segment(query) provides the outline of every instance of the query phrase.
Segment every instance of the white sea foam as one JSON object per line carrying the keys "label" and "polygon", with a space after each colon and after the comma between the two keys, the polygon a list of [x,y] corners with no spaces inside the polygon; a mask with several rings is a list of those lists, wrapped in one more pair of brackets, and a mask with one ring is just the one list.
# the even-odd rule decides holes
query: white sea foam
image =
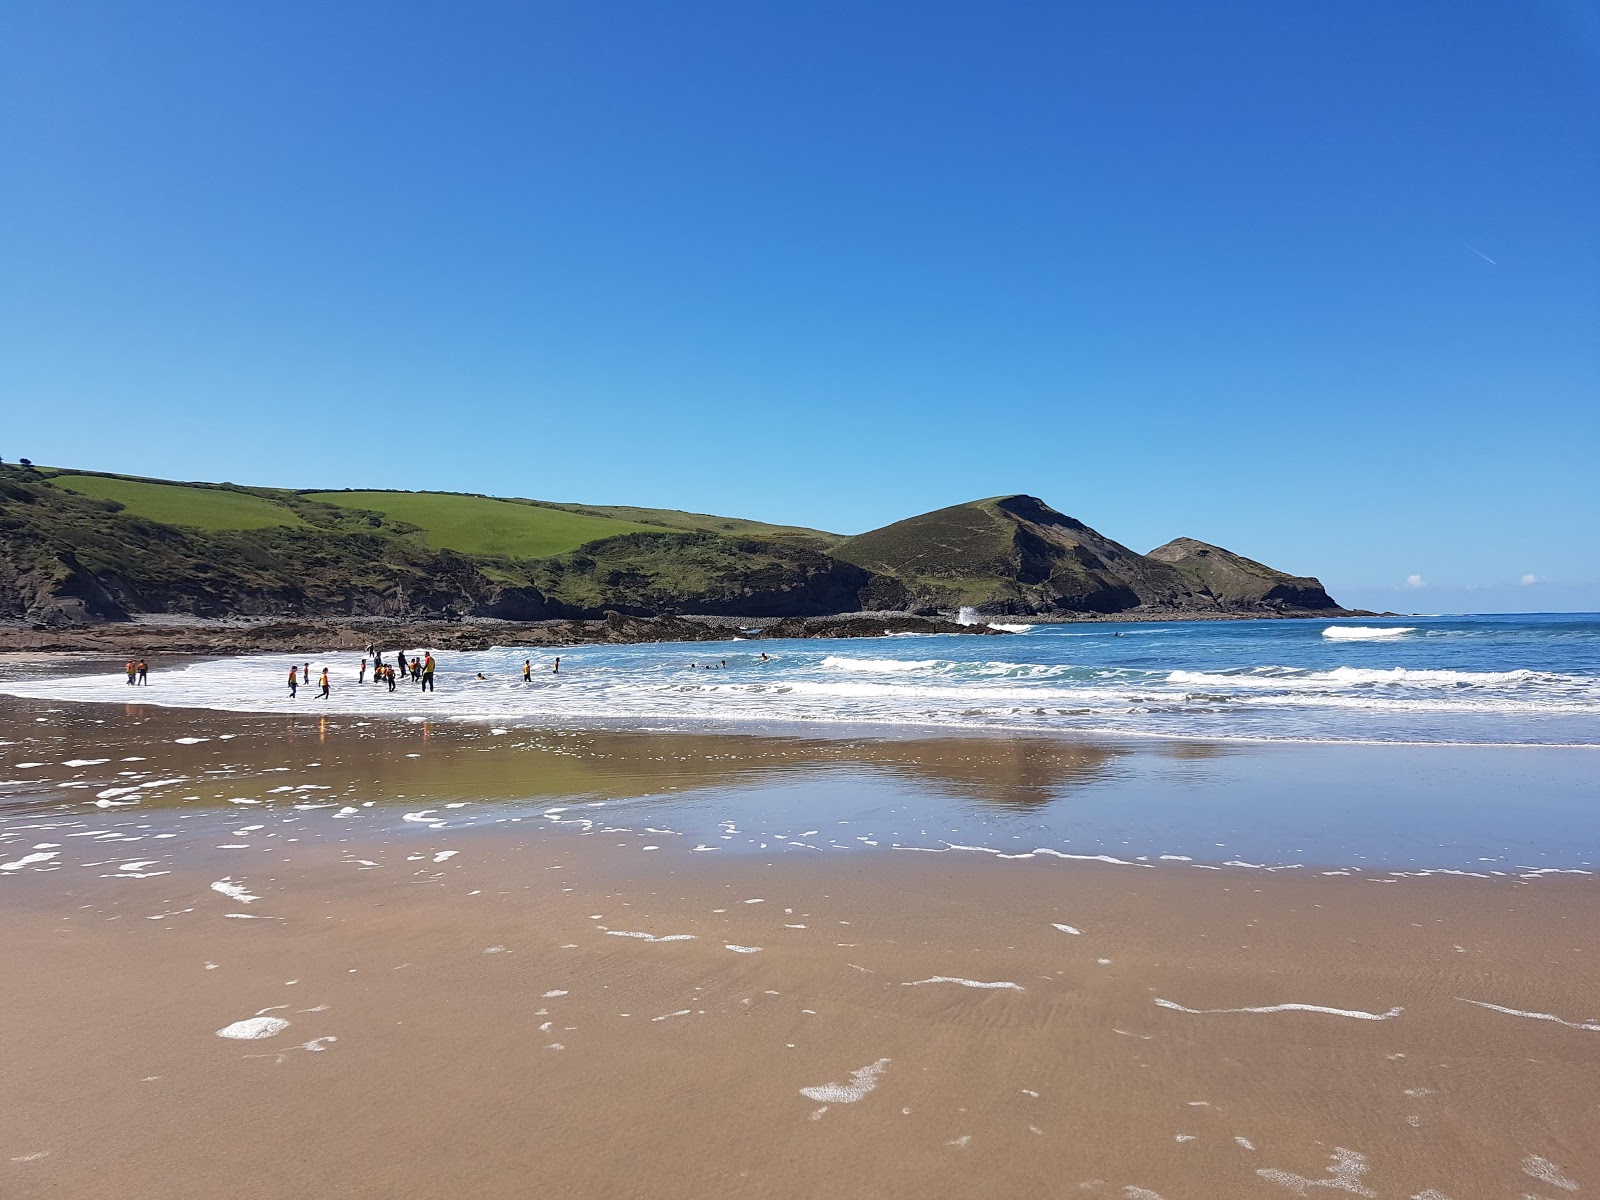
{"label": "white sea foam", "polygon": [[880,1078],[892,1060],[888,1058],[881,1058],[875,1062],[850,1072],[849,1083],[828,1083],[799,1089],[801,1095],[819,1104],[848,1104],[860,1101],[874,1090]]}
{"label": "white sea foam", "polygon": [[210,889],[246,905],[261,898],[251,893],[239,883],[232,880],[231,876],[210,884]]}
{"label": "white sea foam", "polygon": [[234,1022],[216,1031],[216,1036],[229,1039],[256,1040],[273,1037],[291,1024],[287,1019],[259,1015],[254,1017]]}
{"label": "white sea foam", "polygon": [[1020,985],[1010,981],[987,982],[958,977],[935,976],[925,979],[903,983],[900,986],[916,986],[946,983],[977,989],[1008,989],[1020,991],[1026,990]]}
{"label": "white sea foam", "polygon": [[1209,1009],[1205,1010],[1192,1009],[1162,998],[1154,999],[1156,1006],[1193,1015],[1234,1014],[1267,1014],[1283,1012],[1306,1012],[1372,1021],[1380,1021],[1392,1019],[1402,1014],[1404,1008],[1396,1006],[1382,1013],[1337,1008],[1299,1003],[1289,1003],[1266,1006]]}
{"label": "white sea foam", "polygon": [[1351,641],[1364,640],[1384,640],[1396,638],[1415,632],[1415,627],[1397,627],[1393,626],[1373,627],[1335,625],[1322,629],[1322,636],[1327,639]]}
{"label": "white sea foam", "polygon": [[1600,1032],[1600,1022],[1580,1022],[1570,1021],[1549,1013],[1520,1010],[1483,1001],[1458,998],[1470,1004],[1499,1013],[1554,1023],[1578,1030]]}
{"label": "white sea foam", "polygon": [[731,944],[726,944],[725,949],[732,952],[742,954],[748,954],[761,952],[762,948],[754,946],[746,946]]}
{"label": "white sea foam", "polygon": [[42,851],[40,852],[32,852],[10,862],[0,863],[0,871],[16,871],[37,863],[47,862],[58,857],[60,852],[54,851]]}
{"label": "white sea foam", "polygon": [[1257,1169],[1257,1175],[1271,1182],[1277,1183],[1302,1196],[1311,1188],[1341,1191],[1368,1198],[1376,1197],[1377,1193],[1359,1181],[1369,1170],[1364,1154],[1342,1147],[1336,1147],[1324,1177],[1315,1180],[1277,1168]]}
{"label": "white sea foam", "polygon": [[1070,925],[1056,923],[1052,923],[1052,927],[1062,932],[1074,935],[1081,935],[1081,930]]}
{"label": "white sea foam", "polygon": [[1556,1165],[1550,1160],[1538,1155],[1529,1155],[1523,1160],[1522,1169],[1524,1174],[1565,1191],[1578,1191],[1580,1186],[1576,1182],[1566,1177]]}
{"label": "white sea foam", "polygon": [[675,934],[659,936],[637,931],[608,930],[606,935],[626,937],[651,942],[669,942],[694,940],[697,935],[685,934]]}

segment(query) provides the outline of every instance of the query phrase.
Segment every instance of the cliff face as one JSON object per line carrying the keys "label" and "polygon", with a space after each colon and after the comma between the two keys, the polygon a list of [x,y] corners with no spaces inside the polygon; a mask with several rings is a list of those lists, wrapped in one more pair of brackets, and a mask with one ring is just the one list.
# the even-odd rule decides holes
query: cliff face
{"label": "cliff face", "polygon": [[917,605],[971,605],[986,613],[1027,615],[1142,611],[1158,617],[1164,613],[1247,612],[1277,613],[1338,608],[1315,581],[1298,579],[1210,546],[1204,559],[1183,551],[1143,556],[1031,496],[1015,495],[957,505],[886,526],[839,543],[833,554],[875,572],[901,580]]}
{"label": "cliff face", "polygon": [[1229,611],[1341,611],[1316,578],[1292,576],[1222,548],[1190,538],[1178,538],[1152,550],[1147,557],[1170,565],[1210,595],[1219,606]]}

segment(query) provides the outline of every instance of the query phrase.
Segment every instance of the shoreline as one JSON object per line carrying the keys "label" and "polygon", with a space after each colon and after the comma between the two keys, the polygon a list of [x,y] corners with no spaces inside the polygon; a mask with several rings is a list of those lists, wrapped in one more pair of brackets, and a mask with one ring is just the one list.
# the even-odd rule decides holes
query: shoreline
{"label": "shoreline", "polygon": [[907,613],[873,612],[798,618],[703,616],[638,617],[613,614],[604,620],[556,620],[529,622],[465,619],[455,623],[397,618],[260,617],[192,618],[151,614],[133,621],[41,628],[22,622],[0,623],[0,657],[21,652],[201,654],[298,653],[360,649],[381,635],[389,642],[451,650],[601,644],[714,641],[768,637],[871,637],[908,632],[1001,635],[1005,624],[1181,623],[1247,621],[1385,619],[1397,616],[1342,609],[1328,613],[1126,613],[1029,616],[985,615],[975,625]]}

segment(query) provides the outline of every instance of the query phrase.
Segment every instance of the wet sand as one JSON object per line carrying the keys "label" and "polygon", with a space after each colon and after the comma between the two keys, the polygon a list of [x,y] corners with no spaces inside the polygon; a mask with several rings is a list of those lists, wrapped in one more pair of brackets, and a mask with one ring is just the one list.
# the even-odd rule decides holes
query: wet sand
{"label": "wet sand", "polygon": [[[1101,787],[1136,807],[1154,781],[1203,805],[1223,786],[1203,748],[1143,763],[1138,747],[978,738],[886,743],[672,739],[298,722],[190,714],[10,704],[3,717],[6,790],[0,793],[0,962],[6,963],[4,1194],[31,1197],[254,1197],[1093,1196],[1172,1200],[1334,1194],[1405,1198],[1580,1197],[1600,1186],[1600,882],[1507,861],[1469,875],[1173,861],[963,853],[912,823],[932,812],[1001,841]],[[833,819],[790,827],[809,802]],[[1223,783],[1249,777],[1229,758]]]}

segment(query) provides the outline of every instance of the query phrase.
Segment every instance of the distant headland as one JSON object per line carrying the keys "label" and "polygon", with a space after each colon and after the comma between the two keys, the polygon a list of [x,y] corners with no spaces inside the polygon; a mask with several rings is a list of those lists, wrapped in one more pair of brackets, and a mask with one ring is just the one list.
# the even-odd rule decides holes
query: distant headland
{"label": "distant headland", "polygon": [[[444,492],[294,490],[164,480],[5,463],[0,466],[0,619],[36,631],[69,631],[128,621],[261,624],[285,622],[603,622],[611,616],[611,636],[645,636],[640,619],[659,619],[683,633],[679,618],[782,619],[798,633],[810,620],[870,611],[946,622],[961,610],[985,618],[1144,620],[1348,615],[1314,578],[1291,575],[1216,546],[1182,536],[1142,555],[1028,495],[998,496],[925,513],[856,536],[676,510],[573,504]],[[812,620],[816,633],[840,623]]]}

